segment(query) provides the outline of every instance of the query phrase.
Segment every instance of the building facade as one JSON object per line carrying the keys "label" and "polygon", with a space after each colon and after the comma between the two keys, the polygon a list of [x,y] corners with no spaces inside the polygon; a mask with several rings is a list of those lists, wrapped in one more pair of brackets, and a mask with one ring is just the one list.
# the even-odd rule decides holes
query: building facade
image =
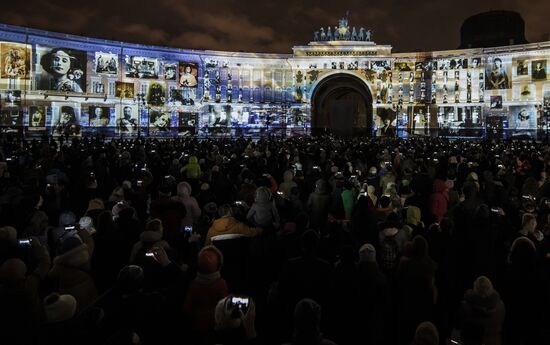
{"label": "building facade", "polygon": [[158,137],[207,136],[309,135],[329,132],[337,135],[481,137],[542,139],[548,131],[550,112],[550,82],[547,71],[550,57],[550,42],[495,47],[415,53],[392,53],[392,46],[375,43],[370,30],[351,28],[344,18],[335,27],[315,33],[313,41],[306,45],[293,47],[293,54],[267,54],[190,50],[115,42],[0,24],[0,130],[26,136],[103,134],[110,137],[154,136]]}

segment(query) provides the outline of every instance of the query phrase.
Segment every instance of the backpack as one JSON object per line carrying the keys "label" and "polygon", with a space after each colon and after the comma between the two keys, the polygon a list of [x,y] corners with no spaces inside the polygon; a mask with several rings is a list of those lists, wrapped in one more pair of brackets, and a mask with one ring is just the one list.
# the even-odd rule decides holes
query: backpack
{"label": "backpack", "polygon": [[385,237],[382,244],[381,265],[382,269],[386,271],[391,271],[395,269],[397,263],[399,252],[398,244],[395,239],[395,235],[390,237]]}

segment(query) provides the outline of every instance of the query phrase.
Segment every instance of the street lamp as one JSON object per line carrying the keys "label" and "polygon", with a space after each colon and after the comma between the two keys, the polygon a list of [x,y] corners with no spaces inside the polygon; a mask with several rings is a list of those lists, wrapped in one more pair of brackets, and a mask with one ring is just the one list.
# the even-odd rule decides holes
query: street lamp
{"label": "street lamp", "polygon": [[138,138],[140,138],[141,132],[141,112],[142,106],[145,106],[146,104],[146,94],[142,92],[141,92],[137,94],[138,108]]}

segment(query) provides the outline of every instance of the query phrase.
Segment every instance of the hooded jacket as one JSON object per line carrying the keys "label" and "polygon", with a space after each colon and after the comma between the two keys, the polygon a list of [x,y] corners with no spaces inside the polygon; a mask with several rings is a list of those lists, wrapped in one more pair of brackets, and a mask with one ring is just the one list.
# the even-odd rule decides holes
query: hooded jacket
{"label": "hooded jacket", "polygon": [[191,196],[192,189],[189,183],[185,182],[180,182],[177,187],[177,196],[172,197],[172,200],[182,203],[186,209],[186,214],[182,222],[184,226],[192,226],[194,222],[198,220],[201,215],[201,210],[195,198]]}
{"label": "hooded jacket", "polygon": [[501,332],[502,326],[505,316],[505,307],[498,293],[494,290],[486,296],[483,296],[472,289],[470,289],[465,292],[464,298],[458,312],[457,319],[459,329],[465,323],[472,323],[481,325],[485,330],[483,344],[488,345],[501,345]]}
{"label": "hooded jacket", "polygon": [[310,222],[312,228],[317,228],[323,226],[327,221],[330,204],[330,196],[327,189],[327,184],[323,179],[318,179],[315,185],[315,190],[309,196],[307,204],[307,208],[310,213]]}
{"label": "hooded jacket", "polygon": [[232,216],[227,216],[214,220],[212,225],[208,231],[207,236],[205,241],[205,245],[210,245],[212,237],[220,235],[235,234],[239,234],[247,236],[254,236],[258,235],[262,233],[262,228],[256,228],[250,227],[245,224],[238,221]]}
{"label": "hooded jacket", "polygon": [[444,180],[436,179],[433,184],[433,192],[430,197],[430,210],[431,214],[435,217],[435,219],[439,224],[447,212],[448,206],[448,202],[449,198],[446,189],[448,188]]}
{"label": "hooded jacket", "polygon": [[254,225],[260,227],[265,228],[273,226],[279,222],[279,218],[277,210],[274,204],[271,200],[271,194],[269,190],[265,187],[259,187],[256,191],[255,197],[255,201],[252,205],[247,214],[247,220],[249,221]]}
{"label": "hooded jacket", "polygon": [[279,187],[279,191],[281,191],[282,192],[284,197],[289,198],[291,193],[292,188],[297,187],[297,185],[294,181],[294,174],[289,170],[288,170],[284,172],[283,176],[283,180],[284,180]]}
{"label": "hooded jacket", "polygon": [[187,164],[180,170],[181,174],[185,174],[185,177],[189,179],[199,179],[201,175],[201,169],[196,156],[190,156],[188,164]]}

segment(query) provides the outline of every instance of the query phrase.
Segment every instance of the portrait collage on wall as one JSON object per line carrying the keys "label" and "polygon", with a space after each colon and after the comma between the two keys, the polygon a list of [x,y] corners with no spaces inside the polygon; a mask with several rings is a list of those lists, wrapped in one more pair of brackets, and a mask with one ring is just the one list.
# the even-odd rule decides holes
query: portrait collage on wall
{"label": "portrait collage on wall", "polygon": [[65,92],[81,93],[86,92],[86,52],[62,47],[51,47],[37,46],[37,50],[36,79],[37,90],[51,90]]}
{"label": "portrait collage on wall", "polygon": [[511,85],[510,81],[511,71],[511,63],[510,58],[496,56],[494,57],[488,57],[486,62],[485,69],[485,89],[487,90],[510,89]]}
{"label": "portrait collage on wall", "polygon": [[28,114],[29,119],[28,122],[28,127],[29,131],[46,131],[46,120],[47,114],[45,106],[30,106]]}
{"label": "portrait collage on wall", "polygon": [[89,110],[89,127],[108,127],[112,126],[111,117],[111,108],[107,106],[90,106],[88,110]]}
{"label": "portrait collage on wall", "polygon": [[30,65],[31,57],[31,50],[30,46],[23,44],[7,42],[0,42],[0,77],[3,79],[30,79],[31,71]]}
{"label": "portrait collage on wall", "polygon": [[134,98],[134,83],[116,81],[115,84],[115,97],[120,98],[125,98],[130,99]]}
{"label": "portrait collage on wall", "polygon": [[119,70],[119,64],[118,55],[110,53],[96,52],[95,55],[95,73],[100,74],[117,75]]}
{"label": "portrait collage on wall", "polygon": [[158,79],[159,75],[159,60],[155,58],[144,57],[134,56],[125,56],[126,67],[126,71],[125,76],[128,78],[154,79]]}
{"label": "portrait collage on wall", "polygon": [[169,133],[171,126],[171,113],[166,111],[162,108],[151,108],[149,111],[149,131],[155,133],[161,132],[164,133]]}
{"label": "portrait collage on wall", "polygon": [[116,104],[115,107],[115,132],[118,134],[130,135],[138,133],[138,127],[140,124],[138,111],[139,109],[138,105]]}
{"label": "portrait collage on wall", "polygon": [[463,69],[467,69],[469,65],[468,63],[468,59],[442,59],[436,62],[439,70],[452,70]]}
{"label": "portrait collage on wall", "polygon": [[376,136],[391,137],[395,137],[396,133],[397,115],[395,111],[389,108],[380,107],[376,109],[376,114],[374,118],[375,125],[376,129]]}
{"label": "portrait collage on wall", "polygon": [[60,135],[81,136],[81,110],[79,104],[71,103],[61,103],[53,102],[51,107],[52,111],[52,114],[50,126],[52,130],[52,135]]}
{"label": "portrait collage on wall", "polygon": [[2,108],[0,111],[0,131],[4,133],[14,133],[21,132],[23,128],[23,113],[19,107],[11,107],[7,108]]}

